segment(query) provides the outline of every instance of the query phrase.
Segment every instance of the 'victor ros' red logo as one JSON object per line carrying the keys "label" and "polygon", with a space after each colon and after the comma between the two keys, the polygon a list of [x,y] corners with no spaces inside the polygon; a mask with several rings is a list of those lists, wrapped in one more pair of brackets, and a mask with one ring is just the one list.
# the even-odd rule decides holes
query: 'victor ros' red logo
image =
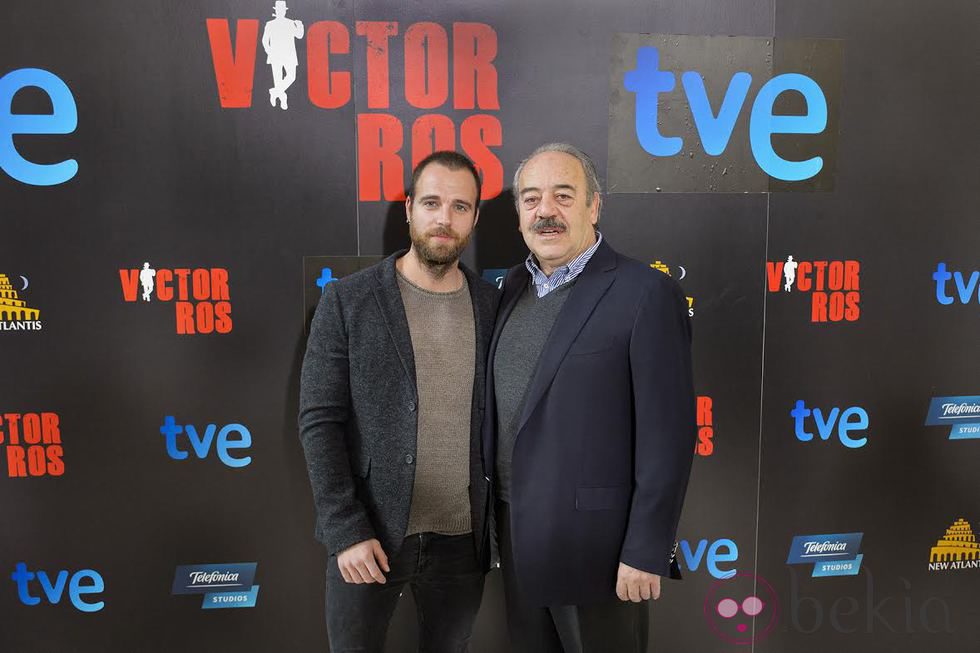
{"label": "'victor ros' red logo", "polygon": [[119,273],[124,301],[134,303],[173,302],[176,318],[176,333],[183,335],[218,333],[225,334],[231,332],[233,325],[232,320],[228,270],[224,268],[188,268],[156,269],[145,261],[141,269],[120,269]]}
{"label": "'victor ros' red logo", "polygon": [[790,254],[785,261],[767,261],[767,283],[769,293],[809,293],[811,297],[810,306],[810,320],[815,323],[840,322],[856,322],[860,317],[860,262],[853,260],[808,260],[798,261]]}

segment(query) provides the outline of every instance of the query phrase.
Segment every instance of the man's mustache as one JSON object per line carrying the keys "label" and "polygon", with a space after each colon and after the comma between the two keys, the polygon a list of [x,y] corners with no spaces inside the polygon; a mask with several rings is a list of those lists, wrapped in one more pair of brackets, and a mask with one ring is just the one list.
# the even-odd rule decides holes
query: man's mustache
{"label": "man's mustache", "polygon": [[458,235],[450,229],[445,227],[438,227],[426,233],[427,237],[432,237],[441,236],[450,237],[457,240],[459,239]]}
{"label": "man's mustache", "polygon": [[536,233],[546,230],[556,230],[563,232],[567,230],[566,226],[556,218],[551,217],[547,218],[541,218],[535,221],[530,229]]}

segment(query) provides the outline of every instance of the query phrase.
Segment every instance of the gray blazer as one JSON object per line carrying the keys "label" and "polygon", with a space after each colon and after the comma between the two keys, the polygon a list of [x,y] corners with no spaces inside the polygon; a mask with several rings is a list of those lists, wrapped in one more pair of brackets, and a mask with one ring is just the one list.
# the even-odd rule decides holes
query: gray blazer
{"label": "gray blazer", "polygon": [[[315,535],[333,555],[363,540],[377,537],[389,558],[401,548],[407,526],[414,482],[417,435],[417,386],[413,351],[407,319],[396,278],[395,261],[404,250],[371,267],[326,285],[312,322],[301,374],[299,428],[317,513]],[[485,566],[489,559],[488,534],[489,484],[481,453],[481,426],[484,411],[486,360],[498,299],[498,290],[461,265],[469,286],[474,311],[476,354],[471,423],[470,493],[473,534],[478,558]]]}

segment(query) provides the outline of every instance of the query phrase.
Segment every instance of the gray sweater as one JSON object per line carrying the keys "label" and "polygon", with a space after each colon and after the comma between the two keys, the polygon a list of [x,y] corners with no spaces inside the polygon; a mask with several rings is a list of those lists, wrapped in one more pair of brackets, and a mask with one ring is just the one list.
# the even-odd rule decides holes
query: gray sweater
{"label": "gray sweater", "polygon": [[534,287],[531,283],[518,300],[501,332],[494,358],[494,378],[498,431],[496,455],[496,495],[501,500],[510,502],[511,461],[519,421],[524,407],[526,392],[536,369],[538,360],[553,327],[575,281],[570,281],[541,298],[537,297]]}
{"label": "gray sweater", "polygon": [[473,390],[475,358],[474,318],[468,286],[465,281],[459,290],[446,293],[431,292],[415,285],[399,273],[398,282],[409,326],[416,372],[418,395],[418,421],[414,484],[406,536],[423,532],[457,535],[470,532],[472,527],[468,491],[470,480],[469,460],[471,416],[471,401]]}

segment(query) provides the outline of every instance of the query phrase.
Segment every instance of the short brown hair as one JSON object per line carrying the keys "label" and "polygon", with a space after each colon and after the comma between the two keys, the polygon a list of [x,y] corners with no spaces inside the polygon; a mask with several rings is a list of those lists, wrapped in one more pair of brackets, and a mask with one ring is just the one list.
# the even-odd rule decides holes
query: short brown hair
{"label": "short brown hair", "polygon": [[439,164],[451,170],[468,170],[472,175],[475,181],[477,194],[474,208],[478,208],[481,197],[481,181],[478,170],[473,162],[463,154],[453,151],[444,150],[434,152],[420,161],[413,171],[411,183],[407,194],[409,198],[414,197],[418,181],[424,169],[431,164]]}

